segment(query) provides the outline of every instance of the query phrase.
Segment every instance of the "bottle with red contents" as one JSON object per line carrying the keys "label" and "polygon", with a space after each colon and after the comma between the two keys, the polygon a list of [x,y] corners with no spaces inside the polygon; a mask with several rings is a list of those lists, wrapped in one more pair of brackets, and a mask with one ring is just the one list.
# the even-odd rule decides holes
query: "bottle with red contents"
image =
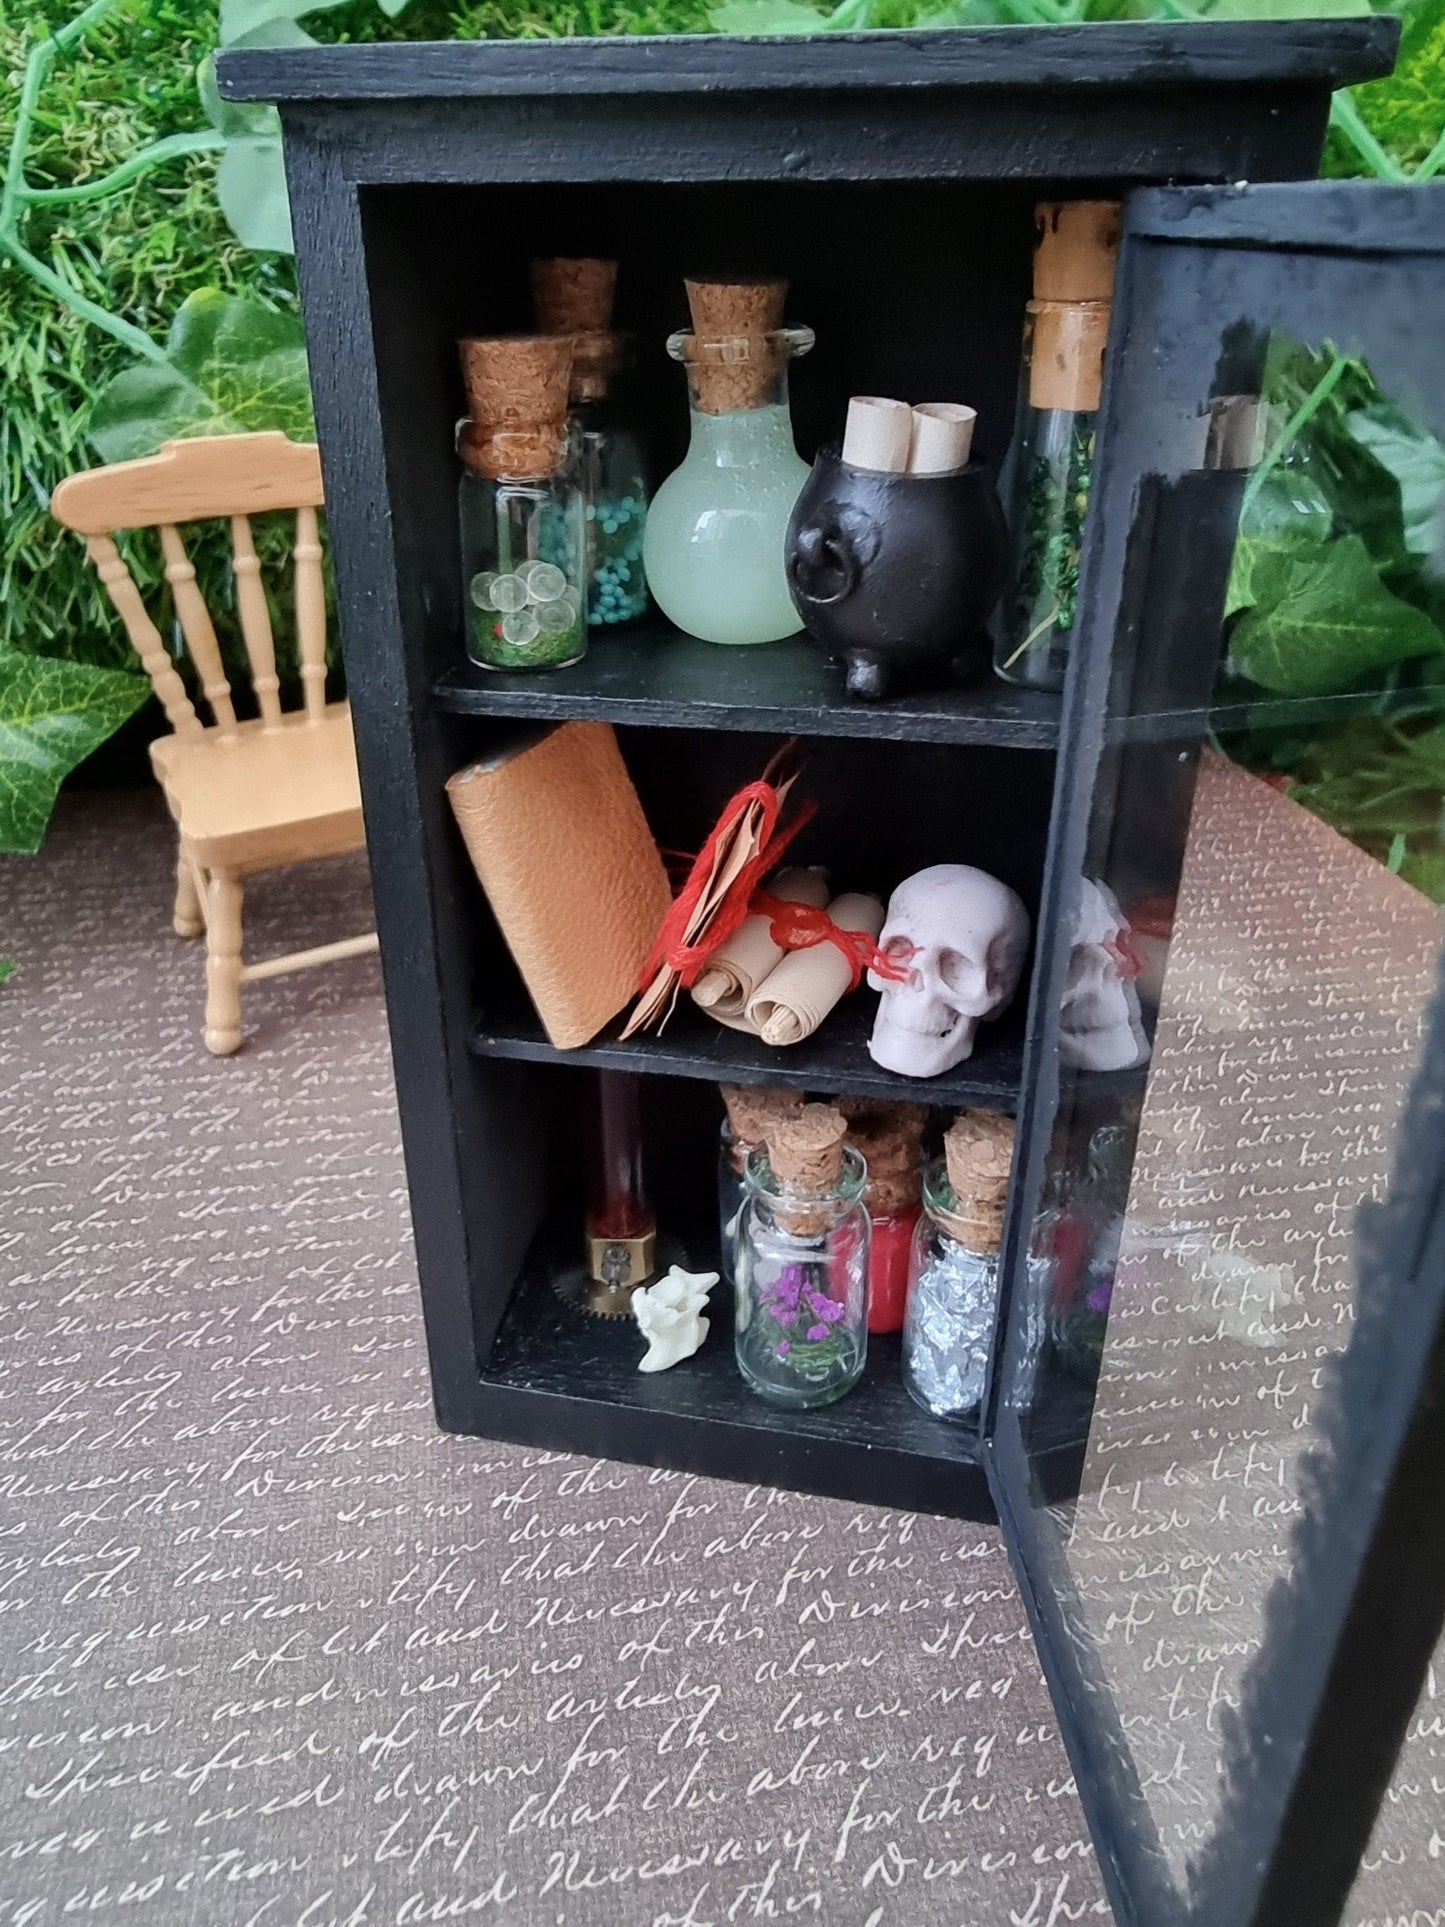
{"label": "bottle with red contents", "polygon": [[861,1099],[843,1099],[839,1105],[849,1120],[848,1142],[865,1160],[868,1176],[864,1199],[872,1223],[866,1326],[872,1334],[901,1331],[904,1323],[913,1232],[921,1209],[923,1165],[922,1140],[929,1113],[925,1105]]}
{"label": "bottle with red contents", "polygon": [[[599,1294],[616,1298],[618,1311],[626,1311],[633,1289],[649,1281],[656,1267],[656,1225],[644,1188],[638,1078],[630,1073],[600,1072],[597,1077],[598,1106],[591,1144],[589,1202],[586,1224],[587,1272]],[[590,1309],[602,1312],[612,1307],[596,1303]]]}

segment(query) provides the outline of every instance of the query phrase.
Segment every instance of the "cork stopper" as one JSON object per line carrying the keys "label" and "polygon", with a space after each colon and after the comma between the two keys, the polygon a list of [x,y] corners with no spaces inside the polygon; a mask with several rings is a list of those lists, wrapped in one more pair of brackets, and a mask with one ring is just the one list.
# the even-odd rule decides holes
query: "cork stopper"
{"label": "cork stopper", "polygon": [[1034,212],[1037,237],[1034,256],[1033,291],[1035,299],[1053,301],[1111,301],[1121,226],[1121,204],[1115,201],[1039,202]]}
{"label": "cork stopper", "polygon": [[1013,1157],[1015,1126],[1012,1118],[989,1112],[968,1110],[959,1113],[944,1138],[945,1163],[958,1209],[946,1218],[947,1228],[963,1245],[981,1255],[995,1254],[1001,1245],[1004,1211]]}
{"label": "cork stopper", "polygon": [[719,1087],[727,1110],[732,1140],[731,1157],[735,1169],[741,1173],[750,1153],[768,1141],[771,1130],[785,1118],[798,1116],[804,1106],[802,1092],[779,1087],[723,1085]]}
{"label": "cork stopper", "polygon": [[535,322],[540,334],[571,336],[573,348],[571,395],[572,400],[601,399],[621,358],[620,341],[611,329],[617,267],[613,259],[559,257],[531,262],[531,274]]}
{"label": "cork stopper", "polygon": [[616,260],[562,257],[532,260],[531,277],[536,325],[545,334],[572,334],[607,330],[611,326],[617,269]]}
{"label": "cork stopper", "polygon": [[769,1160],[776,1177],[785,1188],[811,1196],[821,1196],[835,1187],[842,1172],[847,1123],[841,1112],[831,1105],[808,1103],[792,1116],[774,1122],[768,1137]]}
{"label": "cork stopper", "polygon": [[687,279],[685,284],[694,330],[687,356],[698,408],[709,414],[721,414],[761,407],[769,401],[779,369],[779,346],[773,338],[782,325],[788,282],[781,279],[738,278],[722,280]]}
{"label": "cork stopper", "polygon": [[927,1106],[902,1102],[848,1099],[840,1105],[849,1121],[847,1142],[863,1156],[868,1171],[864,1200],[872,1218],[888,1218],[912,1210],[920,1201],[922,1186],[922,1139],[928,1116]]}
{"label": "cork stopper", "polygon": [[1104,357],[1110,323],[1110,305],[1106,302],[1066,302],[1036,301],[1030,305],[1033,327],[1029,373],[1029,403],[1036,409],[1093,413],[1099,408],[1102,388]]}
{"label": "cork stopper", "polygon": [[564,455],[572,344],[569,336],[536,335],[463,339],[459,345],[470,418],[462,433],[460,451],[467,466],[487,478],[542,479],[558,471]]}
{"label": "cork stopper", "polygon": [[797,1194],[801,1201],[797,1205],[779,1203],[776,1210],[778,1223],[786,1230],[799,1237],[814,1237],[826,1230],[831,1219],[831,1206],[822,1202],[837,1186],[843,1170],[847,1123],[841,1112],[831,1105],[809,1103],[796,1114],[774,1123],[767,1140],[769,1164],[784,1194]]}
{"label": "cork stopper", "polygon": [[930,1111],[926,1104],[905,1101],[862,1097],[839,1097],[835,1105],[851,1123],[870,1128],[884,1125],[912,1138],[913,1142],[920,1142],[927,1127]]}

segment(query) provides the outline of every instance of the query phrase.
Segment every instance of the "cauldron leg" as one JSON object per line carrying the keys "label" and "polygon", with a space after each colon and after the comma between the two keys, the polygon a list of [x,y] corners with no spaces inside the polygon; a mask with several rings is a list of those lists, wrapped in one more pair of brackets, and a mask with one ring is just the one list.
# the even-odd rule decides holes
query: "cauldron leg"
{"label": "cauldron leg", "polygon": [[954,654],[950,662],[950,670],[954,680],[960,683],[966,683],[977,679],[989,665],[992,652],[988,636],[981,634],[975,636]]}
{"label": "cauldron leg", "polygon": [[847,658],[847,671],[846,686],[849,694],[857,700],[878,701],[886,697],[889,677],[885,660],[871,654],[853,651]]}

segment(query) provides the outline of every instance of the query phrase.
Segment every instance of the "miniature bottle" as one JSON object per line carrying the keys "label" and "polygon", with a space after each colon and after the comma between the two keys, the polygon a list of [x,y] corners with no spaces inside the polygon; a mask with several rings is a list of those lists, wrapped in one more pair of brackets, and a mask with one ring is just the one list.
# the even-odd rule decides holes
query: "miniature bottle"
{"label": "miniature bottle", "polygon": [[745,1202],[737,1241],[735,1350],[739,1369],[750,1389],[769,1402],[797,1410],[821,1406],[842,1397],[857,1382],[867,1357],[866,1304],[870,1227],[863,1196],[867,1168],[858,1153],[845,1144],[846,1121],[834,1107],[812,1104],[773,1127],[767,1148],[754,1152],[747,1165]]}
{"label": "miniature bottle", "polygon": [[1119,204],[1110,202],[1041,203],[1035,213],[1040,236],[1034,263],[1034,300],[1029,304],[1018,420],[1009,459],[1011,574],[996,632],[996,673],[1013,682],[1053,690],[1062,689],[1073,634],[1086,513],[1092,485],[1096,435],[1119,225]]}
{"label": "miniature bottle", "polygon": [[803,1093],[779,1087],[725,1085],[720,1087],[727,1113],[721,1126],[718,1165],[719,1245],[721,1277],[730,1285],[735,1281],[737,1242],[745,1193],[745,1172],[750,1156],[765,1146],[770,1125],[801,1112]]}
{"label": "miniature bottle", "polygon": [[573,350],[569,418],[570,462],[586,498],[588,562],[588,622],[597,626],[619,626],[644,615],[648,600],[643,561],[643,540],[647,506],[645,469],[639,444],[612,392],[613,378],[623,362],[623,341],[611,328],[617,262],[588,258],[558,258],[532,262],[534,308],[539,332],[570,336]]}
{"label": "miniature bottle", "polygon": [[1098,1373],[1118,1262],[1128,1198],[1134,1130],[1121,1122],[1096,1127],[1089,1140],[1084,1181],[1075,1198],[1072,1213],[1081,1254],[1067,1289],[1061,1283],[1051,1295],[1049,1333],[1055,1356],[1065,1370],[1090,1382]]}
{"label": "miniature bottle", "polygon": [[864,1199],[871,1225],[867,1323],[870,1334],[900,1332],[904,1323],[914,1231],[920,1217],[923,1168],[922,1138],[929,1114],[926,1106],[908,1103],[840,1098],[839,1107],[849,1119],[848,1141],[865,1159],[868,1175]]}
{"label": "miniature bottle", "polygon": [[695,330],[671,335],[667,351],[687,368],[692,434],[686,459],[656,490],[643,541],[647,580],[658,606],[678,628],[707,641],[743,645],[770,642],[802,629],[785,577],[785,538],[790,515],[810,471],[795,449],[787,395],[787,362],[813,347],[812,330],[780,326],[787,283],[782,281],[686,282]]}
{"label": "miniature bottle", "polygon": [[1013,1146],[1013,1120],[991,1113],[966,1110],[956,1119],[945,1138],[945,1156],[930,1163],[923,1182],[923,1211],[915,1231],[903,1348],[903,1380],[917,1404],[937,1417],[953,1420],[971,1419],[981,1405],[994,1338],[999,1294],[999,1254]]}
{"label": "miniature bottle", "polygon": [[589,1202],[586,1222],[587,1270],[595,1288],[589,1310],[626,1312],[634,1289],[650,1281],[656,1270],[656,1222],[647,1198],[643,1173],[639,1078],[631,1073],[603,1071],[597,1073],[598,1109],[590,1160]]}
{"label": "miniature bottle", "polygon": [[477,666],[497,671],[553,668],[577,661],[585,652],[587,578],[585,496],[567,464],[567,398],[572,354],[567,337],[520,336],[466,339],[460,345],[470,415],[459,430],[458,447],[464,466],[459,492],[460,539],[464,594],[469,624],[468,655]]}

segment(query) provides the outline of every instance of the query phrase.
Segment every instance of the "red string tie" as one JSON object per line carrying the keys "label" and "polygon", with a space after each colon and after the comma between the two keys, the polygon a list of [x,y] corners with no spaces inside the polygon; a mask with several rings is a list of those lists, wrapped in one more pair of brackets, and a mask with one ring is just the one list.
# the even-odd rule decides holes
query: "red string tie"
{"label": "red string tie", "polygon": [[910,974],[911,947],[894,955],[880,951],[866,931],[844,929],[833,922],[824,909],[803,903],[777,899],[760,891],[752,897],[751,912],[769,917],[771,941],[787,951],[811,948],[825,941],[833,944],[845,958],[850,968],[849,992],[857,988],[867,970],[891,982],[905,982]]}
{"label": "red string tie", "polygon": [[1113,938],[1106,940],[1101,946],[1114,963],[1122,979],[1130,981],[1139,977],[1143,969],[1143,961],[1132,939],[1132,932],[1126,927],[1120,929]]}
{"label": "red string tie", "polygon": [[[791,823],[779,830],[780,799],[774,785],[760,780],[735,793],[691,866],[691,872],[665,918],[639,976],[639,988],[645,988],[663,965],[676,973],[683,988],[692,988],[714,954],[737,930],[749,913],[750,898],[759,881],[776,867],[787,847],[817,812],[815,804],[805,804]],[[760,849],[729,885],[699,943],[687,944],[684,934],[712,873],[720,842],[753,803],[760,807]]]}

